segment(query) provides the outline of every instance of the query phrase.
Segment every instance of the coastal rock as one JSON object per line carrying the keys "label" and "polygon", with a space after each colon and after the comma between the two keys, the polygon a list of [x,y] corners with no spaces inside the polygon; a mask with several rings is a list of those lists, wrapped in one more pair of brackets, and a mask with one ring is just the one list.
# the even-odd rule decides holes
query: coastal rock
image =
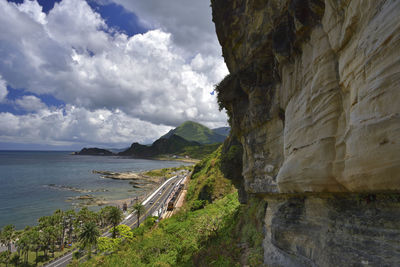
{"label": "coastal rock", "polygon": [[212,0],[213,19],[225,61],[230,73],[216,88],[219,104],[227,110],[232,130],[243,146],[243,185],[249,196],[263,198],[268,202],[264,222],[264,263],[270,266],[393,266],[400,262],[399,246],[400,228],[399,222],[400,160],[400,1],[322,0],[288,0],[278,1]]}
{"label": "coastal rock", "polygon": [[105,149],[95,148],[83,148],[81,151],[73,153],[76,155],[86,155],[103,156],[112,156],[113,154],[112,152]]}

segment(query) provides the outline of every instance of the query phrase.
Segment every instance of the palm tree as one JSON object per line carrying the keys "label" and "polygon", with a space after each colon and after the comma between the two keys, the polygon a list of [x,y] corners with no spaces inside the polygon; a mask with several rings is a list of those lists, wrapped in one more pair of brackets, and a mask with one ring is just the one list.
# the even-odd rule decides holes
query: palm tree
{"label": "palm tree", "polygon": [[38,254],[40,247],[41,243],[39,229],[36,227],[34,227],[30,229],[28,233],[28,242],[31,250],[36,252],[36,256],[35,260],[37,264],[38,262]]}
{"label": "palm tree", "polygon": [[106,206],[101,209],[99,213],[100,227],[104,228],[109,222],[109,216],[110,210],[114,207],[110,206]]}
{"label": "palm tree", "polygon": [[93,222],[97,222],[98,218],[98,217],[96,213],[91,211],[86,207],[84,207],[78,212],[77,216],[77,220],[83,224],[93,221]]}
{"label": "palm tree", "polygon": [[58,240],[60,250],[61,252],[64,248],[64,243],[65,231],[67,226],[66,221],[66,216],[64,212],[60,209],[59,209],[55,211],[52,216],[54,219],[54,223],[60,226],[59,229],[59,242]]}
{"label": "palm tree", "polygon": [[0,263],[4,263],[6,267],[7,267],[10,261],[10,257],[11,253],[8,251],[2,251],[4,252],[0,252]]}
{"label": "palm tree", "polygon": [[116,234],[116,228],[123,218],[123,214],[121,210],[119,208],[115,207],[111,207],[109,210],[108,215],[108,220],[111,224],[113,226],[112,237],[113,238],[115,238]]}
{"label": "palm tree", "polygon": [[0,243],[6,246],[7,246],[8,251],[11,253],[11,249],[12,243],[14,239],[16,234],[15,231],[15,226],[10,224],[11,225],[6,225],[1,232],[0,237]]}
{"label": "palm tree", "polygon": [[88,258],[91,258],[91,252],[93,245],[97,245],[97,239],[100,235],[100,233],[97,226],[94,222],[89,222],[84,224],[81,232],[79,235],[79,240],[84,248],[88,248]]}
{"label": "palm tree", "polygon": [[21,255],[24,260],[22,260],[26,263],[28,262],[29,248],[29,242],[28,233],[24,231],[24,232],[20,237],[16,243],[17,246],[19,251],[23,254]]}
{"label": "palm tree", "polygon": [[69,210],[65,213],[66,221],[68,232],[68,243],[71,243],[72,241],[73,225],[76,215],[75,211],[71,209],[72,210]]}
{"label": "palm tree", "polygon": [[46,251],[50,249],[51,247],[52,251],[52,255],[54,258],[55,243],[57,239],[58,235],[57,226],[54,226],[50,225],[43,228],[41,234],[41,239],[44,244],[44,253],[46,257],[47,255]]}
{"label": "palm tree", "polygon": [[137,213],[137,227],[139,227],[140,223],[140,214],[144,212],[145,209],[141,202],[136,203],[133,207],[133,208]]}

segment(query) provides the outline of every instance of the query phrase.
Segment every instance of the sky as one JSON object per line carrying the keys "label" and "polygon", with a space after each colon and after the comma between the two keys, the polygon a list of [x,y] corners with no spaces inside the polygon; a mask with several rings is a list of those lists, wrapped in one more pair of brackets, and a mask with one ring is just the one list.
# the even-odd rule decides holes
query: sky
{"label": "sky", "polygon": [[212,21],[209,1],[189,0],[31,0],[0,0],[0,149],[76,150],[83,147],[95,146],[113,148],[124,148],[135,142],[150,143],[173,128],[188,120],[199,122],[211,128],[227,126],[226,112],[219,112],[215,94],[212,94],[215,85],[228,74]]}

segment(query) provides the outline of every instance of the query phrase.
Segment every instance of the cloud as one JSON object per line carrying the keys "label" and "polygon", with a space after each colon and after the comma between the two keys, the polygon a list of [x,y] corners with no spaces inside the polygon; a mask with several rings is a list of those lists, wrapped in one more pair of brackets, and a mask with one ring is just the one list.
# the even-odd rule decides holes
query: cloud
{"label": "cloud", "polygon": [[39,111],[46,108],[46,106],[38,97],[31,95],[26,95],[19,99],[15,100],[15,104],[19,107],[26,111]]}
{"label": "cloud", "polygon": [[6,83],[2,78],[0,74],[0,103],[4,102],[8,93],[6,85]]}
{"label": "cloud", "polygon": [[[150,9],[157,3],[153,1],[140,1],[132,2],[132,10],[140,11],[139,18],[153,26],[153,30],[130,37],[107,26],[104,20],[84,0],[62,0],[47,15],[41,11],[36,1],[26,1],[20,5],[0,1],[0,73],[7,84],[14,88],[21,88],[36,95],[49,94],[64,102],[76,111],[67,114],[76,114],[77,110],[91,116],[97,112],[109,114],[109,118],[130,123],[134,122],[143,127],[148,127],[158,133],[163,129],[178,125],[187,120],[194,120],[211,127],[226,125],[226,115],[219,112],[215,96],[210,95],[214,85],[228,73],[223,59],[218,54],[220,49],[213,31],[208,3],[199,3],[205,1],[193,1],[193,6],[178,0],[182,7],[173,1],[169,5],[161,0],[156,10]],[[10,116],[20,124],[22,119],[32,119],[38,127],[46,128],[48,116],[64,125],[75,121],[49,111],[39,99],[24,97],[15,103],[27,111],[37,112],[22,118],[6,112],[1,116]],[[103,141],[116,142],[129,141],[125,137],[117,140],[110,130],[102,134]],[[74,131],[69,132],[72,139],[65,136],[61,140],[77,141],[92,140]],[[147,140],[146,132],[134,130],[131,140]],[[114,130],[118,133],[128,132],[127,126],[117,123]],[[29,133],[20,127],[20,135]],[[130,8],[129,2],[124,2],[124,7]],[[0,99],[3,91],[0,82]],[[42,134],[32,135],[39,138]]]}
{"label": "cloud", "polygon": [[0,142],[40,143],[54,145],[65,145],[77,143],[84,145],[92,145],[111,146],[115,145],[123,147],[134,141],[148,143],[153,140],[166,133],[172,127],[154,125],[128,116],[119,110],[111,111],[104,109],[92,111],[70,105],[63,108],[43,109],[37,112],[19,116],[9,113],[0,113]]}
{"label": "cloud", "polygon": [[222,52],[216,37],[214,24],[212,22],[211,9],[209,1],[190,0],[176,0],[172,1],[156,0],[114,0],[112,1],[119,4],[138,15],[144,25],[154,28],[159,28],[172,34],[174,43],[185,50],[189,54],[197,53],[208,54],[220,57]]}
{"label": "cloud", "polygon": [[19,10],[29,15],[31,18],[39,23],[43,24],[47,23],[46,19],[46,15],[42,12],[42,7],[35,1],[26,1],[16,6]]}

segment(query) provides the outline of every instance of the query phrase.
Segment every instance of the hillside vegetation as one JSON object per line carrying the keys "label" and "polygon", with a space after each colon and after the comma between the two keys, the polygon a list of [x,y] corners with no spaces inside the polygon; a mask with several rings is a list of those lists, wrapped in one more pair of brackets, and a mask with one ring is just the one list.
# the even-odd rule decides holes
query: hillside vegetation
{"label": "hillside vegetation", "polygon": [[189,141],[177,135],[173,135],[169,138],[160,138],[154,142],[151,146],[142,145],[138,143],[133,143],[130,148],[122,152],[118,153],[118,155],[123,156],[130,156],[144,158],[148,158],[153,157],[164,154],[171,154],[181,152],[185,147],[194,146],[198,146],[200,143]]}
{"label": "hillside vegetation", "polygon": [[261,239],[262,227],[257,223],[263,214],[257,214],[259,205],[264,205],[264,202],[253,203],[251,209],[244,205],[239,205],[237,192],[230,180],[223,175],[221,164],[223,147],[221,147],[195,166],[192,176],[187,187],[186,203],[180,211],[169,219],[162,220],[159,224],[154,224],[154,220],[148,221],[133,231],[133,236],[120,245],[111,256],[99,256],[83,264],[83,266],[239,266],[246,264],[253,266],[259,266],[262,262]]}
{"label": "hillside vegetation", "polygon": [[179,136],[187,140],[197,142],[201,144],[208,144],[219,143],[223,142],[226,138],[226,136],[217,133],[205,126],[201,124],[191,121],[187,121],[182,124],[176,128],[172,130],[165,135],[160,138],[170,138],[174,134]]}

